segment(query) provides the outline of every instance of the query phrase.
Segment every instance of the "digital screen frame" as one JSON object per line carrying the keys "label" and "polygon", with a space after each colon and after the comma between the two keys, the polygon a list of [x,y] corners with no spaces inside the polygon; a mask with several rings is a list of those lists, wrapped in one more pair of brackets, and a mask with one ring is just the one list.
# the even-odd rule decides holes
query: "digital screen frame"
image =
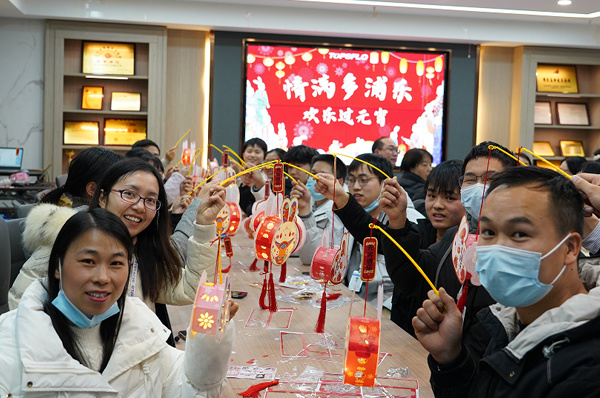
{"label": "digital screen frame", "polygon": [[433,154],[435,164],[442,162],[445,151],[447,118],[448,78],[451,50],[378,47],[255,40],[244,39],[244,93],[242,116],[242,137],[244,141],[258,136],[267,142],[269,150],[279,147],[284,149],[302,144],[316,148],[320,153],[341,153],[353,156],[363,153],[370,153],[373,142],[380,137],[391,137],[398,145],[400,152],[396,166],[400,165],[404,153],[410,148],[423,148]]}

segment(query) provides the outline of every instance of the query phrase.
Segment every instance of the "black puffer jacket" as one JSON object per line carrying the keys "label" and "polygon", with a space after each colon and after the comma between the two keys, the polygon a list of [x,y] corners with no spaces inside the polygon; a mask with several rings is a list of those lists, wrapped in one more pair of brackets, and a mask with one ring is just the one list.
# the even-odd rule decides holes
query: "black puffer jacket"
{"label": "black puffer jacket", "polygon": [[398,182],[405,190],[413,201],[421,200],[425,200],[425,194],[424,190],[425,180],[419,176],[411,172],[405,171],[402,175]]}
{"label": "black puffer jacket", "polygon": [[492,397],[554,398],[571,397],[600,397],[600,310],[600,293],[597,287],[588,294],[579,294],[569,299],[559,307],[548,311],[525,328],[518,324],[515,309],[495,305],[478,313],[482,323],[492,337],[481,361],[474,360],[471,350],[465,347],[454,364],[439,365],[429,356],[428,361],[431,372],[431,385],[437,398]]}

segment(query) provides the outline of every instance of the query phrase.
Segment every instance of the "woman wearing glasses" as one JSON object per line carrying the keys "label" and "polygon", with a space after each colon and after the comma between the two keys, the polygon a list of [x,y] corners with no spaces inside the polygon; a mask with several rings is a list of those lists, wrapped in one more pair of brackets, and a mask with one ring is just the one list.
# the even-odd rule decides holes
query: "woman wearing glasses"
{"label": "woman wearing glasses", "polygon": [[[169,216],[166,195],[160,174],[154,167],[141,159],[131,158],[119,161],[111,166],[97,185],[90,207],[102,207],[119,217],[126,226],[134,242],[134,260],[127,295],[140,298],[168,325],[165,304],[176,305],[192,304],[202,271],[207,270],[209,274],[214,273],[214,266],[216,262],[216,248],[209,246],[216,233],[214,219],[225,203],[225,190],[221,187],[209,184],[203,190],[191,231],[178,230],[171,237]],[[42,246],[52,245],[60,228],[69,217],[62,216],[60,220],[52,220],[52,213],[54,209],[50,209],[48,226],[42,225],[38,239]],[[25,289],[36,278],[28,278],[28,283],[20,283],[20,296]],[[37,278],[47,276],[41,273]]]}

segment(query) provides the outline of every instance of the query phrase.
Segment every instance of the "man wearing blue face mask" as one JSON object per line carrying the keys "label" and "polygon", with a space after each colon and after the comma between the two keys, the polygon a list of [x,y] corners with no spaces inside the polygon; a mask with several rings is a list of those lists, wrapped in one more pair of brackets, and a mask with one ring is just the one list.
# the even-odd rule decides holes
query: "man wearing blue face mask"
{"label": "man wearing blue face mask", "polygon": [[[298,198],[298,203],[299,215],[303,222],[306,228],[306,240],[302,248],[298,254],[303,264],[310,264],[314,254],[321,242],[325,228],[329,227],[329,234],[334,227],[333,239],[335,244],[339,245],[344,231],[344,226],[337,216],[335,216],[335,222],[332,222],[334,217],[332,208],[333,202],[321,194],[315,192],[315,180],[309,176],[305,185],[299,181],[293,184],[292,190],[290,194],[290,198]],[[334,159],[336,162],[336,178],[342,184],[346,177],[346,166],[340,159],[328,154],[321,154],[313,157],[310,166],[310,172],[313,174],[323,173],[334,176]]]}
{"label": "man wearing blue face mask", "polygon": [[578,270],[577,260],[581,246],[584,213],[582,197],[570,181],[556,172],[536,167],[515,167],[496,174],[490,184],[480,217],[480,235],[477,248],[476,270],[483,285],[498,302],[478,314],[482,324],[492,337],[481,360],[475,361],[470,348],[462,344],[461,315],[451,297],[441,288],[439,297],[432,291],[413,321],[417,338],[430,353],[428,360],[431,372],[431,383],[436,397],[533,397],[598,396],[600,380],[597,376],[600,366],[600,288],[596,287],[598,280],[582,280]]}

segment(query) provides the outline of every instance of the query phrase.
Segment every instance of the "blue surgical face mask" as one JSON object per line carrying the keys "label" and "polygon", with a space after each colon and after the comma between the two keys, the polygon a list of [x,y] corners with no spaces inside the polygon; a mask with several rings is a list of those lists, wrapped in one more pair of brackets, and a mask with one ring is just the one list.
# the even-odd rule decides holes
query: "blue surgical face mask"
{"label": "blue surgical face mask", "polygon": [[476,272],[478,273],[481,283],[493,298],[502,305],[509,307],[524,307],[534,304],[546,296],[566,269],[566,264],[550,284],[541,283],[538,278],[541,262],[566,242],[571,235],[569,234],[551,250],[543,256],[538,252],[527,251],[499,245],[477,246]]}
{"label": "blue surgical face mask", "polygon": [[477,183],[467,187],[461,188],[461,202],[467,212],[474,218],[478,219],[480,214],[482,203],[482,199],[484,195],[484,185],[480,183]]}
{"label": "blue surgical face mask", "polygon": [[379,206],[379,201],[377,198],[376,200],[366,207],[363,209],[368,213],[369,213],[373,210]]}
{"label": "blue surgical face mask", "polygon": [[85,314],[74,305],[67,297],[62,288],[62,271],[61,264],[59,261],[60,287],[58,295],[51,303],[71,322],[79,328],[89,328],[120,312],[120,310],[116,301],[106,312],[99,315],[89,316]]}
{"label": "blue surgical face mask", "polygon": [[323,194],[315,192],[315,189],[316,181],[314,178],[310,177],[307,181],[306,186],[309,190],[312,197],[315,201],[320,201],[326,198]]}

